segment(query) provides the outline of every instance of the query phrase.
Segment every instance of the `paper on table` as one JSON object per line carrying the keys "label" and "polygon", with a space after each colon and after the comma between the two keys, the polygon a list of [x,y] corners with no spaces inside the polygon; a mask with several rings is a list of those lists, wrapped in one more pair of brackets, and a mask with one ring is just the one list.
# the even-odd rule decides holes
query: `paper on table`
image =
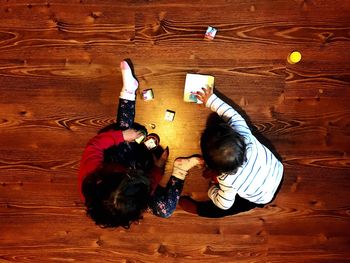
{"label": "paper on table", "polygon": [[187,102],[192,102],[196,103],[201,104],[202,102],[198,100],[194,94],[198,91],[202,91],[203,86],[204,87],[211,88],[211,90],[214,86],[214,77],[209,75],[194,74],[188,73],[186,76],[184,92],[184,101]]}

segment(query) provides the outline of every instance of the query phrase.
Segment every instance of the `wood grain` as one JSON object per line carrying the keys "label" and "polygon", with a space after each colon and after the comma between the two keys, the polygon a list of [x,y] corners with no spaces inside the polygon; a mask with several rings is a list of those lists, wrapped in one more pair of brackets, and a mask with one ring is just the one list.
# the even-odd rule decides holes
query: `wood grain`
{"label": "wood grain", "polygon": [[[350,262],[349,178],[350,172],[350,4],[346,1],[299,0],[253,1],[191,1],[107,1],[83,0],[36,1],[18,0],[1,2],[0,8],[0,262],[304,262]],[[143,220],[128,229],[100,229],[87,217],[77,189],[77,176],[81,154],[87,142],[98,130],[114,122],[122,80],[118,63],[125,58],[132,59],[141,89],[152,88],[156,98],[146,103],[137,96],[136,121],[147,126],[152,123],[156,124],[155,132],[160,135],[162,145],[171,147],[166,172],[170,176],[172,162],[176,157],[200,153],[199,140],[210,111],[197,105],[182,102],[185,75],[189,72],[215,75],[216,90],[225,95],[247,119],[256,136],[274,150],[283,160],[285,171],[283,185],[277,198],[265,207],[222,219],[200,218],[186,213],[179,207],[170,219],[160,219],[146,212]],[[183,193],[199,199],[206,199],[208,183],[198,169],[192,171],[186,181]],[[287,56],[293,49],[302,52],[302,62],[292,65],[287,62]],[[216,27],[219,31],[213,41],[204,41],[203,36],[208,25]],[[176,110],[175,120],[170,123],[163,120],[166,109]]]}

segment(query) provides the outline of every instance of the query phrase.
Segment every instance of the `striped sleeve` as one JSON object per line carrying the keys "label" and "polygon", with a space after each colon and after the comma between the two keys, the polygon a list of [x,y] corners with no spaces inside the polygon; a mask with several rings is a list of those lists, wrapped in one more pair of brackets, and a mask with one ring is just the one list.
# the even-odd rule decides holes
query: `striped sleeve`
{"label": "striped sleeve", "polygon": [[208,193],[209,197],[216,206],[224,210],[230,209],[235,200],[236,191],[229,186],[225,186],[221,184],[219,184],[219,188],[216,184],[209,188]]}
{"label": "striped sleeve", "polygon": [[212,94],[208,100],[206,104],[206,107],[210,108],[211,110],[215,112],[226,122],[231,126],[235,128],[235,130],[241,133],[248,134],[246,133],[251,134],[251,131],[243,117],[235,110],[229,105],[223,101],[214,94]]}

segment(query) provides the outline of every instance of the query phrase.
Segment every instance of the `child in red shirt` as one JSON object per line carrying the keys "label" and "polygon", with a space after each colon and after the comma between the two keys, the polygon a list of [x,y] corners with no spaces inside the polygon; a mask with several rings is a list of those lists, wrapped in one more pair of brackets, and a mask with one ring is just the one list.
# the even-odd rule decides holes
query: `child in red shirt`
{"label": "child in red shirt", "polygon": [[121,226],[128,229],[133,221],[137,221],[142,218],[143,211],[148,210],[159,217],[169,217],[174,211],[178,202],[188,170],[202,162],[198,157],[187,158],[179,158],[175,161],[172,175],[165,189],[158,185],[163,173],[165,164],[169,154],[168,146],[159,158],[154,157],[144,144],[139,144],[133,141],[142,135],[140,128],[146,130],[142,126],[134,124],[135,108],[135,92],[138,88],[138,84],[127,61],[122,61],[120,65],[123,79],[123,86],[120,96],[117,121],[113,128],[102,132],[91,139],[85,149],[80,163],[79,180],[79,190],[86,207],[87,213],[97,224],[103,227],[114,227]]}

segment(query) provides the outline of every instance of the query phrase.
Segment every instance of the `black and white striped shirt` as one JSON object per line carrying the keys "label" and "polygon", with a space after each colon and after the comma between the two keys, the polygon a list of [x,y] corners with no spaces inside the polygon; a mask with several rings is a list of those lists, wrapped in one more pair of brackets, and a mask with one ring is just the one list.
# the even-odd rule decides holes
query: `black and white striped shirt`
{"label": "black and white striped shirt", "polygon": [[265,204],[271,201],[281,181],[283,174],[283,164],[274,156],[272,152],[259,142],[251,132],[246,122],[241,115],[230,106],[224,102],[214,94],[208,100],[206,106],[216,113],[234,129],[244,137],[247,148],[246,154],[247,160],[237,171],[235,174],[223,173],[217,177],[219,184],[211,187],[208,191],[208,195],[215,205],[222,209],[229,209],[234,203],[236,194],[245,199],[258,204]]}

